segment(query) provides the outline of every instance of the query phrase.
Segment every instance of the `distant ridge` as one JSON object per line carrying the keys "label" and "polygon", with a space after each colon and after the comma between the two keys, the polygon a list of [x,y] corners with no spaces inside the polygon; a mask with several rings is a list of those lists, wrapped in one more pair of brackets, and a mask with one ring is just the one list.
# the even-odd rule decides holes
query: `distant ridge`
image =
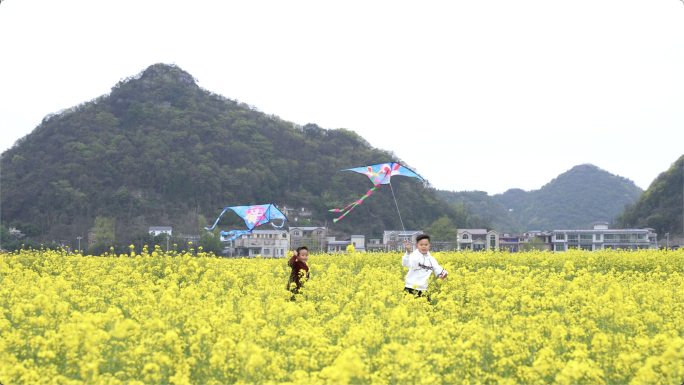
{"label": "distant ridge", "polygon": [[491,196],[481,192],[464,192],[458,193],[440,191],[440,195],[450,203],[464,202],[476,213],[489,213],[492,224],[501,231],[507,233],[519,233],[526,230],[579,229],[590,228],[595,220],[613,221],[625,206],[635,202],[643,191],[631,180],[610,173],[592,164],[582,164],[575,167],[561,174],[538,190],[526,191],[519,189],[510,189],[504,193]]}

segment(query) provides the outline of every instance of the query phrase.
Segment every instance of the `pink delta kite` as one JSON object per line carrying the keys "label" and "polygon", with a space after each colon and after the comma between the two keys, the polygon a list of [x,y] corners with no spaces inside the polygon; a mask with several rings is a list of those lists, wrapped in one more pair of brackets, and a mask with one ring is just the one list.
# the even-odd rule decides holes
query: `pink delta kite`
{"label": "pink delta kite", "polygon": [[341,212],[344,213],[333,221],[336,222],[344,217],[365,199],[373,193],[380,185],[387,184],[391,185],[391,177],[396,176],[403,176],[416,178],[424,182],[423,178],[411,170],[397,163],[386,163],[380,164],[353,168],[342,170],[340,171],[351,171],[366,175],[374,185],[363,197],[341,209],[328,210],[334,212]]}

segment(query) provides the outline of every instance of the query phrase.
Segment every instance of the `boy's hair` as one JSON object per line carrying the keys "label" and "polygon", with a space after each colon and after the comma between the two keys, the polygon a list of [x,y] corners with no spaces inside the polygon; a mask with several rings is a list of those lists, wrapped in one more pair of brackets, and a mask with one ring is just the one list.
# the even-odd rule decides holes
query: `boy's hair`
{"label": "boy's hair", "polygon": [[416,243],[420,242],[421,240],[426,239],[430,242],[430,236],[426,234],[421,234],[416,237]]}
{"label": "boy's hair", "polygon": [[299,254],[301,250],[306,250],[308,253],[308,249],[307,246],[300,246],[302,247],[298,247],[297,250],[297,254]]}

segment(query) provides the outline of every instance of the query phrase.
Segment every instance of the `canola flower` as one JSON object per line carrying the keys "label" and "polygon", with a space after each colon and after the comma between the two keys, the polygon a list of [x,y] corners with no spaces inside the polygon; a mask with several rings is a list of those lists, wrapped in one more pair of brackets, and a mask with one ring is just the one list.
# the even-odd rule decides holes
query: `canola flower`
{"label": "canola flower", "polygon": [[219,259],[203,252],[183,253],[143,250],[137,255],[131,246],[130,254],[91,257],[46,250],[29,250],[0,256],[0,363],[0,381],[4,384],[40,383],[63,384],[119,384],[334,383],[585,384],[673,384],[684,380],[684,252],[651,250],[550,253],[451,252],[434,255],[451,273],[447,279],[430,281],[432,303],[403,293],[405,271],[399,253],[310,256],[311,278],[293,302],[285,287],[290,272],[285,259]]}

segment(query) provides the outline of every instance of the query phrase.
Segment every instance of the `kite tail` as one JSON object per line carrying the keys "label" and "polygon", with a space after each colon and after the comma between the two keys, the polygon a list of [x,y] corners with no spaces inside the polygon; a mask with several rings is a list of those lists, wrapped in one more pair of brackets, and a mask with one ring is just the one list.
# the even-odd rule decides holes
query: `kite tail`
{"label": "kite tail", "polygon": [[[350,212],[358,205],[362,203],[362,201],[372,194],[380,185],[381,184],[377,184],[371,189],[362,197],[358,200],[354,202],[342,209],[337,209],[331,210],[329,211],[338,212],[343,212],[343,214],[339,217],[333,220],[334,224],[335,223],[344,217]],[[349,208],[348,210],[346,209]]]}
{"label": "kite tail", "polygon": [[[253,231],[251,230],[233,230],[228,232],[222,231],[221,232],[221,241],[225,242],[229,242],[234,240],[240,236],[247,233],[251,233]],[[228,235],[229,237],[230,235],[234,235],[232,237],[228,239]]]}
{"label": "kite tail", "polygon": [[225,208],[221,214],[219,216],[214,224],[211,228],[204,227],[205,230],[209,230],[210,231],[214,229],[218,223],[221,217],[228,209],[229,208]]}

